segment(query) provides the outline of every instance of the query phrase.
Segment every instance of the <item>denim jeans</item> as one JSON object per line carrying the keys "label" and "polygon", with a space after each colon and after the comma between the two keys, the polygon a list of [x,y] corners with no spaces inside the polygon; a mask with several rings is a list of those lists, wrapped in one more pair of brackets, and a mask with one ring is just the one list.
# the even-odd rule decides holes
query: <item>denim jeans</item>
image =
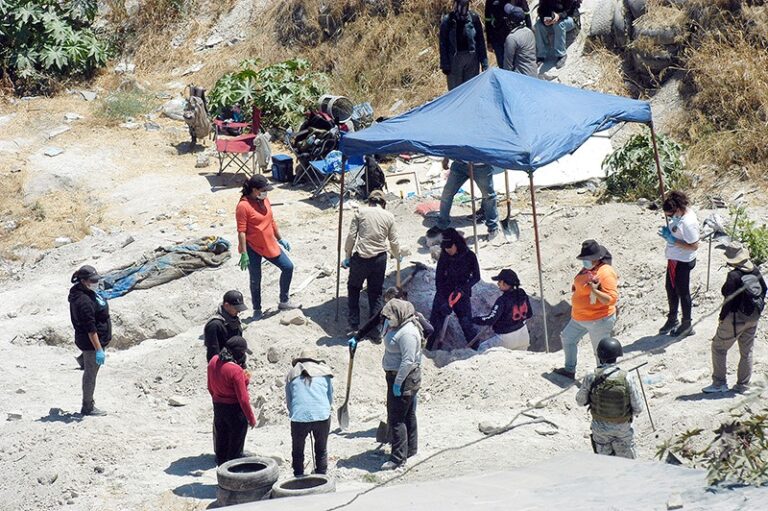
{"label": "denim jeans", "polygon": [[[566,55],[566,34],[575,28],[575,23],[572,17],[568,17],[553,25],[549,26],[544,25],[541,19],[537,19],[535,26],[535,32],[537,55],[537,59],[545,59],[553,55],[556,59]],[[553,44],[551,47],[547,38],[552,35]]]}
{"label": "denim jeans", "polygon": [[[261,295],[262,257],[247,245],[247,251],[249,258],[249,264],[250,286],[253,308],[253,312],[261,310]],[[280,288],[280,294],[279,298],[280,302],[287,302],[289,299],[289,291],[293,273],[294,265],[284,250],[281,248],[281,254],[274,258],[267,258],[268,261],[276,266],[280,269],[281,273],[279,284]]]}
{"label": "denim jeans", "polygon": [[597,346],[602,339],[611,336],[616,319],[615,314],[602,319],[591,321],[579,321],[571,319],[562,331],[561,336],[565,358],[565,362],[564,366],[567,371],[575,372],[577,363],[578,342],[585,334],[589,334],[593,349],[596,353]]}
{"label": "denim jeans", "polygon": [[[486,165],[476,165],[473,170],[474,180],[477,184],[482,194],[482,209],[485,216],[485,223],[490,233],[498,229],[498,214],[496,193],[493,187],[493,167]],[[455,160],[451,165],[449,174],[441,196],[439,217],[437,223],[437,228],[446,229],[450,224],[450,213],[454,197],[461,187],[469,178],[469,167],[467,163]]]}
{"label": "denim jeans", "polygon": [[504,61],[504,57],[505,41],[499,42],[493,42],[492,45],[496,59],[497,67],[503,68]]}

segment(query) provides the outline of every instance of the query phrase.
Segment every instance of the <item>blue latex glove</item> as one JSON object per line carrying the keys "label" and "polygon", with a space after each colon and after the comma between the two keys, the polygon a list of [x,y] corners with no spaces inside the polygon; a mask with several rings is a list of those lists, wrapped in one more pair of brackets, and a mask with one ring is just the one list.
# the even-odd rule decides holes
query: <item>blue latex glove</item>
{"label": "blue latex glove", "polygon": [[354,336],[347,341],[348,345],[351,350],[355,350],[358,342],[356,338]]}
{"label": "blue latex glove", "polygon": [[349,268],[350,264],[350,258],[346,258],[342,261],[341,266],[342,268],[347,269]]}
{"label": "blue latex glove", "polygon": [[666,227],[662,227],[659,231],[658,234],[666,240],[668,244],[673,245],[675,244],[676,240],[676,239],[668,227],[664,226]]}
{"label": "blue latex glove", "polygon": [[96,351],[96,364],[100,366],[105,364],[105,358],[106,360],[105,352],[101,349]]}
{"label": "blue latex glove", "polygon": [[277,241],[287,252],[290,252],[291,251],[291,247],[289,242],[283,238]]}
{"label": "blue latex glove", "polygon": [[403,396],[402,395],[402,392],[401,387],[399,384],[393,384],[393,392],[394,396],[399,397]]}

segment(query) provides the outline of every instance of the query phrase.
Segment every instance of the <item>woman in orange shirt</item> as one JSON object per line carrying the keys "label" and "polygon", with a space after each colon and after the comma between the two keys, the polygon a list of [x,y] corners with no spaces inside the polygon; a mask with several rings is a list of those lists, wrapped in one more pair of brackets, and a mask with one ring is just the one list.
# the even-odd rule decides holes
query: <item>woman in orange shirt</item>
{"label": "woman in orange shirt", "polygon": [[253,320],[262,319],[261,296],[261,272],[262,258],[265,258],[280,269],[281,273],[279,284],[280,290],[278,310],[287,310],[302,307],[289,301],[289,292],[294,266],[287,254],[291,245],[282,237],[273,217],[270,202],[266,195],[273,188],[265,176],[258,174],[249,178],[243,185],[241,198],[236,208],[236,218],[238,234],[238,251],[240,255],[239,265],[242,271],[249,269],[251,294],[253,309]]}
{"label": "woman in orange shirt", "polygon": [[611,336],[616,317],[616,305],[618,298],[618,278],[615,271],[610,265],[612,258],[607,249],[594,240],[587,240],[582,243],[581,253],[576,258],[582,262],[582,267],[575,278],[572,287],[572,311],[570,320],[561,333],[561,337],[565,359],[565,367],[556,369],[554,373],[573,379],[575,375],[579,340],[588,332],[594,351],[601,340]]}

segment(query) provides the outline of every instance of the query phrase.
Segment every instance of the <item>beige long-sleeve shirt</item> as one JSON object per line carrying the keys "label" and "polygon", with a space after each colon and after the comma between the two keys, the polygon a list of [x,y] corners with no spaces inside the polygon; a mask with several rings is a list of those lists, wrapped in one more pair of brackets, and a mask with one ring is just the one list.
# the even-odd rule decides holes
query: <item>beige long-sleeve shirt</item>
{"label": "beige long-sleeve shirt", "polygon": [[360,208],[352,220],[345,245],[345,251],[347,259],[355,253],[364,258],[370,258],[387,251],[391,248],[391,252],[394,257],[398,257],[402,254],[395,224],[395,218],[393,214],[378,206],[365,206]]}

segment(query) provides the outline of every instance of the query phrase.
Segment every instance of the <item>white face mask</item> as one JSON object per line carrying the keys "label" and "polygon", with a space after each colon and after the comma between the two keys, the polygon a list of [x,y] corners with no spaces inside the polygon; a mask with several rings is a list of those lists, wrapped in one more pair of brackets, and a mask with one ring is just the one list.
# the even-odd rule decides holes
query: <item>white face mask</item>
{"label": "white face mask", "polygon": [[263,200],[267,198],[268,192],[265,191],[258,193],[257,197],[259,200]]}
{"label": "white face mask", "polygon": [[582,260],[583,267],[588,270],[593,268],[594,267],[594,263],[592,261],[588,260]]}
{"label": "white face mask", "polygon": [[93,282],[88,282],[86,285],[87,288],[92,291],[95,292],[99,290],[99,284],[98,282],[92,283]]}
{"label": "white face mask", "polygon": [[389,321],[388,319],[384,319],[382,329],[383,332],[385,332],[389,330]]}

